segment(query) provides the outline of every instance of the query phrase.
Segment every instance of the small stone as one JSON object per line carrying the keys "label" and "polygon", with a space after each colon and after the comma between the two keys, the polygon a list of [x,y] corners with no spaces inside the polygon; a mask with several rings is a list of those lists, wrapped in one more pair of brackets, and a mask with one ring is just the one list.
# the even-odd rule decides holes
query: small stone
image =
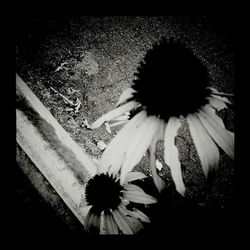
{"label": "small stone", "polygon": [[156,167],[160,172],[163,166],[161,162],[157,159],[156,160]]}
{"label": "small stone", "polygon": [[105,127],[106,131],[110,134],[112,133],[109,125],[106,121],[105,123]]}
{"label": "small stone", "polygon": [[102,151],[106,148],[106,144],[101,140],[100,139],[97,143],[97,147]]}

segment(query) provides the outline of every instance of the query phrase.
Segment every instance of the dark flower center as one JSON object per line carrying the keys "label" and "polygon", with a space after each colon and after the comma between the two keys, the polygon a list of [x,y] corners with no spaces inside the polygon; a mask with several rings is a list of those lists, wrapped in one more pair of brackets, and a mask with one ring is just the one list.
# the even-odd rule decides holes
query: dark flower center
{"label": "dark flower center", "polygon": [[135,100],[142,104],[145,108],[149,115],[155,115],[167,121],[172,116],[178,116],[196,112],[199,108],[207,103],[206,97],[210,94],[210,90],[207,89],[209,78],[208,72],[206,67],[193,53],[190,49],[186,47],[179,41],[169,40],[163,39],[160,43],[156,45],[147,53],[136,74],[137,78],[132,87],[137,91],[134,95]]}
{"label": "dark flower center", "polygon": [[121,200],[120,197],[120,193],[123,188],[122,187],[119,183],[119,180],[116,180],[112,175],[110,176],[107,174],[102,174],[104,173],[97,175],[96,175],[88,181],[85,191],[86,196],[86,200],[88,204],[88,205],[92,205],[96,210],[101,212],[102,211],[109,208],[113,209],[117,208]]}

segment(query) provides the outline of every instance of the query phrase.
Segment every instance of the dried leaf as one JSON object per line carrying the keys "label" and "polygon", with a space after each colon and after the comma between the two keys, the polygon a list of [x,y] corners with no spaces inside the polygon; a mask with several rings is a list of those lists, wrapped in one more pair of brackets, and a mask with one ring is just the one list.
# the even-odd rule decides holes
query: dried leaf
{"label": "dried leaf", "polygon": [[77,98],[76,103],[74,105],[76,106],[75,111],[75,113],[78,113],[81,105],[82,105],[81,100],[80,102],[79,98]]}
{"label": "dried leaf", "polygon": [[59,67],[56,68],[55,72],[57,72],[63,70],[63,69],[68,70],[68,68],[63,66],[69,63],[65,62],[62,62],[64,63],[61,63]]}
{"label": "dried leaf", "polygon": [[91,129],[91,127],[88,122],[87,119],[84,119],[83,123],[84,127],[85,125],[87,129]]}
{"label": "dried leaf", "polygon": [[75,93],[81,94],[80,91],[81,90],[77,90],[71,87],[70,86],[67,90],[67,94],[70,95],[71,95]]}
{"label": "dried leaf", "polygon": [[50,99],[51,95],[49,91],[44,91],[46,92],[42,93],[43,97]]}
{"label": "dried leaf", "polygon": [[75,110],[72,108],[67,107],[66,106],[65,111],[70,111],[68,112],[73,111]]}

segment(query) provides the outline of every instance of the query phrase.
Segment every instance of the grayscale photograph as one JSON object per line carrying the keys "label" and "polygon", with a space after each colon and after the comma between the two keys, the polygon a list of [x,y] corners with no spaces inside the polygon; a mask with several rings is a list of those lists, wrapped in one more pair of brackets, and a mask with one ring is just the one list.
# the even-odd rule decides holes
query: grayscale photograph
{"label": "grayscale photograph", "polygon": [[235,78],[233,21],[229,17],[217,16],[109,15],[51,15],[31,16],[26,17],[17,24],[16,53],[16,165],[15,176],[18,210],[18,228],[25,224],[25,230],[65,233],[78,233],[84,237],[100,235],[137,235],[141,237],[155,236],[161,238],[171,234],[177,235],[195,230],[202,234],[202,228],[214,227],[210,235],[216,235],[231,223],[235,204]]}

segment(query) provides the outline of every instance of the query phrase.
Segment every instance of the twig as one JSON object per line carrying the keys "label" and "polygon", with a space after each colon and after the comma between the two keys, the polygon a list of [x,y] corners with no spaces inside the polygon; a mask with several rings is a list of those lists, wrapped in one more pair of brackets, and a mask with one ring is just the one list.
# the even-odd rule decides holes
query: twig
{"label": "twig", "polygon": [[50,87],[55,93],[59,95],[68,103],[73,106],[77,106],[75,104],[63,95],[56,90],[52,87]]}

